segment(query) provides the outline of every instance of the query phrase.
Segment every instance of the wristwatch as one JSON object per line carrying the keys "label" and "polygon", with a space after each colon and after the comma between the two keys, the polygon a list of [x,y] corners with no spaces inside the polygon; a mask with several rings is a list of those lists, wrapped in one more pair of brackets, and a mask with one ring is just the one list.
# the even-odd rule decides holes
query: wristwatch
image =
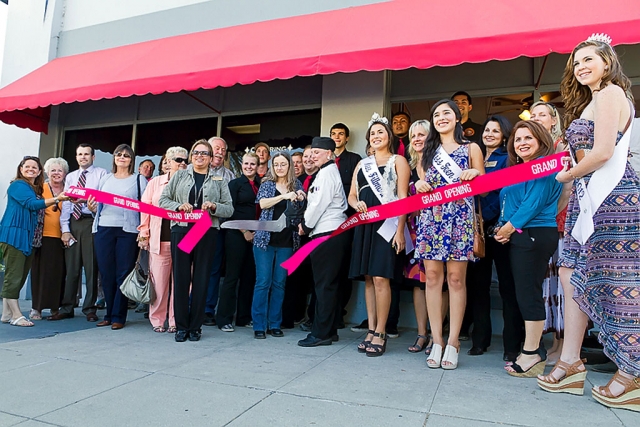
{"label": "wristwatch", "polygon": [[59,200],[57,196],[54,198],[55,205],[56,204],[60,203],[59,202]]}

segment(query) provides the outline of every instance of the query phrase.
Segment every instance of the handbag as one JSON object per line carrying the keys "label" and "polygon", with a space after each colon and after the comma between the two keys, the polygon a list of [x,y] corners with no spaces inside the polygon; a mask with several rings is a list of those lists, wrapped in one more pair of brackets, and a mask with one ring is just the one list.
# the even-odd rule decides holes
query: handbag
{"label": "handbag", "polygon": [[148,269],[148,262],[146,270],[141,263],[141,256],[144,251],[140,251],[133,270],[127,276],[120,287],[120,289],[123,295],[128,298],[139,303],[150,304],[155,300],[155,294],[152,279]]}
{"label": "handbag", "polygon": [[478,207],[476,208],[474,203],[473,215],[474,233],[474,240],[473,249],[474,255],[478,258],[485,258],[485,237],[484,230],[482,213],[480,200],[478,200]]}

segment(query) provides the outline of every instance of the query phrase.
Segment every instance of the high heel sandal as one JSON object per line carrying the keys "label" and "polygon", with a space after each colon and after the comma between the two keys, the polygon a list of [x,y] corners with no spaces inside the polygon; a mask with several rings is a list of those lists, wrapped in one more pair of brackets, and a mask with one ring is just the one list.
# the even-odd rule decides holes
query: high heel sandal
{"label": "high heel sandal", "polygon": [[[633,411],[640,412],[640,378],[636,377],[632,379],[622,376],[618,370],[606,386],[595,386],[592,390],[592,395],[595,400],[608,407],[618,409],[625,409]],[[614,381],[624,386],[624,391],[618,396],[613,396],[610,390],[610,386]]]}
{"label": "high heel sandal", "polygon": [[427,367],[434,369],[440,368],[441,364],[442,354],[442,345],[434,343],[430,354],[426,361]]}
{"label": "high heel sandal", "polygon": [[[413,353],[417,353],[422,351],[426,346],[429,342],[429,337],[424,335],[418,335],[414,344],[408,348],[408,351]],[[420,346],[419,342],[421,339],[425,340],[425,344]]]}
{"label": "high heel sandal", "polygon": [[[449,370],[453,370],[457,368],[458,364],[458,359],[460,348],[460,343],[456,347],[449,345],[446,346],[444,354],[442,358],[441,365],[442,369]],[[449,362],[449,364],[445,364],[445,362]]]}
{"label": "high heel sandal", "polygon": [[533,351],[528,351],[522,348],[521,354],[530,355],[538,355],[541,357],[541,361],[536,363],[525,371],[518,365],[517,361],[512,363],[510,366],[515,372],[507,370],[506,372],[510,375],[515,377],[528,378],[533,378],[544,373],[546,358],[546,352],[543,348],[539,347]]}
{"label": "high heel sandal", "polygon": [[[359,353],[366,353],[366,349],[368,348],[371,343],[371,340],[364,340],[358,344],[357,349]],[[371,330],[367,330],[367,335],[371,335],[375,334],[375,331]]]}
{"label": "high heel sandal", "polygon": [[379,333],[375,332],[373,337],[378,337],[383,340],[383,344],[376,344],[370,343],[366,350],[366,355],[369,357],[376,357],[380,356],[384,354],[386,350],[387,339],[387,335],[384,333]]}
{"label": "high heel sandal", "polygon": [[[562,360],[558,360],[549,374],[537,380],[539,387],[543,390],[554,393],[567,393],[577,395],[583,395],[584,391],[584,382],[587,376],[587,372],[584,366],[585,358],[570,365]],[[564,377],[558,380],[552,374],[557,369],[564,371]]]}

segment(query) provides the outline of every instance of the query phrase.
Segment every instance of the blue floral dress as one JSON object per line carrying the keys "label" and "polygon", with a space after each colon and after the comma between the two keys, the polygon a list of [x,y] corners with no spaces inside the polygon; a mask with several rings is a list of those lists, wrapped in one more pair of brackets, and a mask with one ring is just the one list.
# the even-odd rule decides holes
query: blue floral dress
{"label": "blue floral dress", "polygon": [[[475,260],[473,253],[473,215],[472,208],[473,198],[466,198],[446,203],[421,210],[418,225],[415,253],[415,258],[425,260],[448,261],[452,260],[459,261],[471,261]],[[449,155],[462,170],[469,169],[469,144],[460,146]],[[449,185],[433,165],[425,172],[425,180],[433,189]]]}

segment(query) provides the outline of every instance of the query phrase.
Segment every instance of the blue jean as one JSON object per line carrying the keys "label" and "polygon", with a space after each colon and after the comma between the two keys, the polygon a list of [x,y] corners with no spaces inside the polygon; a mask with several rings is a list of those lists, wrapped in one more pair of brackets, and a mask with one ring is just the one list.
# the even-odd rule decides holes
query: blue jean
{"label": "blue jean", "polygon": [[285,286],[287,271],[279,265],[286,260],[292,255],[293,251],[292,247],[276,247],[269,245],[266,250],[254,246],[253,249],[256,268],[256,281],[254,292],[252,307],[252,313],[253,327],[254,331],[266,331],[268,325],[268,329],[280,329],[282,320],[282,307],[284,299]]}
{"label": "blue jean", "polygon": [[215,315],[216,310],[215,310],[218,303],[220,281],[225,249],[225,229],[219,229],[216,239],[216,244],[210,278],[208,286],[205,313]]}

